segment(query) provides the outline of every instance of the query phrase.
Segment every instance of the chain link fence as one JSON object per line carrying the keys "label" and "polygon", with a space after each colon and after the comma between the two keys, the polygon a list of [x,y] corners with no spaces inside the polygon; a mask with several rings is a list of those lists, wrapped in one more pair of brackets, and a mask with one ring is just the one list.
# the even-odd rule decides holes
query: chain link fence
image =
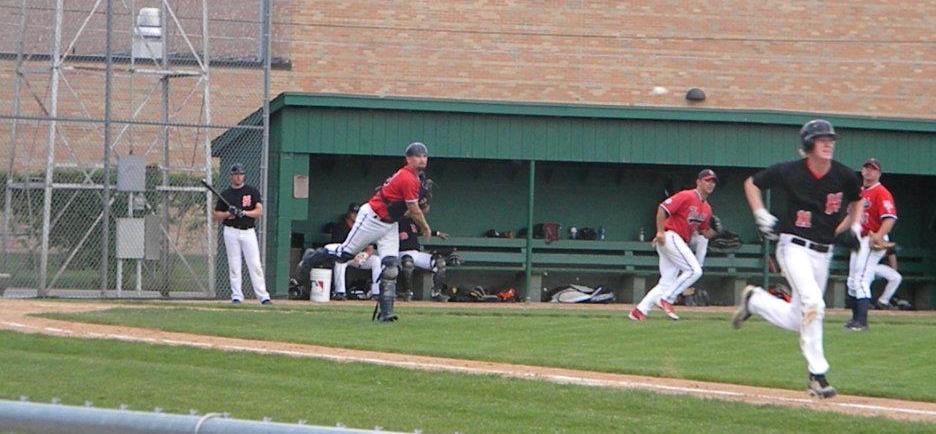
{"label": "chain link fence", "polygon": [[223,245],[219,247],[219,225],[210,218],[215,199],[199,182],[206,179],[220,190],[227,186],[227,169],[238,161],[248,166],[248,182],[265,192],[267,119],[264,102],[269,100],[268,24],[266,0],[229,2],[218,0],[71,0],[10,0],[0,2],[3,23],[10,31],[0,36],[0,75],[4,76],[3,100],[11,102],[0,115],[0,180],[4,186],[0,273],[11,274],[7,296],[228,297],[229,290]]}

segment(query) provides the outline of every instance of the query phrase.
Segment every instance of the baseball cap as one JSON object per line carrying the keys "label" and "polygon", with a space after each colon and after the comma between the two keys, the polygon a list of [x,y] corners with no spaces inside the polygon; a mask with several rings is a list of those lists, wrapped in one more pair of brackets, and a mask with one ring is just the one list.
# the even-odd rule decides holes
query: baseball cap
{"label": "baseball cap", "polygon": [[697,178],[700,179],[707,180],[713,177],[716,182],[718,178],[714,171],[710,169],[705,169],[701,171],[700,171]]}
{"label": "baseball cap", "polygon": [[244,166],[240,163],[234,163],[230,168],[230,173],[233,174],[245,174]]}
{"label": "baseball cap", "polygon": [[869,158],[863,163],[862,167],[871,167],[875,169],[880,171],[881,169],[881,165],[878,159],[874,158]]}
{"label": "baseball cap", "polygon": [[359,212],[360,206],[360,204],[352,202],[353,203],[350,203],[348,207],[348,211],[349,213],[353,212],[355,213]]}
{"label": "baseball cap", "polygon": [[420,142],[413,142],[407,146],[405,152],[405,156],[428,155],[428,151],[426,145]]}

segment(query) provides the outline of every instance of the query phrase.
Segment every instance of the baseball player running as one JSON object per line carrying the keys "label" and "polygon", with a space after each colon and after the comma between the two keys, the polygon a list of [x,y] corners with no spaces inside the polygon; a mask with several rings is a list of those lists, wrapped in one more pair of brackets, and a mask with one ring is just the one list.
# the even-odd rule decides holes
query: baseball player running
{"label": "baseball player running", "polygon": [[428,166],[428,149],[423,143],[413,142],[405,150],[406,164],[380,186],[368,202],[361,207],[353,226],[344,242],[329,244],[322,248],[306,253],[299,265],[300,277],[307,280],[312,268],[334,262],[347,262],[370,244],[377,243],[377,253],[381,261],[380,294],[375,319],[382,322],[391,322],[399,319],[393,311],[396,294],[396,280],[400,271],[398,222],[407,213],[421,230],[421,234],[427,238],[431,238],[431,229],[418,205],[418,201],[425,191],[421,184],[420,173]]}
{"label": "baseball player running", "polygon": [[673,320],[679,319],[670,301],[700,278],[703,272],[699,261],[688,246],[692,234],[701,230],[709,239],[716,234],[709,226],[712,210],[707,200],[714,190],[717,182],[717,177],[712,169],[704,169],[697,175],[696,188],[681,191],[662,202],[657,209],[656,220],[657,232],[652,242],[656,247],[659,257],[660,281],[627,316],[633,321],[644,321],[654,305],[658,306]]}
{"label": "baseball player running", "polygon": [[[837,390],[828,383],[826,376],[829,365],[824,355],[822,335],[825,304],[823,298],[833,251],[832,243],[837,234],[851,230],[856,235],[860,233],[861,204],[858,179],[851,169],[833,160],[837,135],[829,121],[818,119],[806,123],[800,130],[802,152],[806,158],[774,165],[748,178],[744,184],[745,194],[759,229],[768,239],[778,239],[776,256],[782,272],[792,289],[792,297],[789,303],[775,297],[762,288],[749,285],[744,289],[739,306],[731,321],[736,329],[752,314],[757,314],[776,326],[799,333],[801,350],[806,360],[809,374],[808,389],[811,395],[826,398],[834,396]],[[779,207],[779,220],[765,208],[761,194],[763,189],[776,189],[785,193],[785,207]]]}
{"label": "baseball player running", "polygon": [[883,242],[888,240],[888,234],[892,229],[897,219],[897,213],[893,197],[887,188],[880,183],[881,169],[880,161],[871,157],[862,165],[861,172],[863,184],[861,195],[863,206],[863,213],[861,219],[861,235],[859,239],[859,249],[851,251],[848,281],[847,279],[848,293],[856,299],[852,306],[853,317],[845,325],[846,330],[863,331],[868,329],[867,315],[871,300],[871,284],[874,278],[874,269],[885,255],[887,248],[881,248]]}
{"label": "baseball player running", "polygon": [[257,189],[245,183],[246,174],[243,165],[236,163],[230,167],[230,187],[221,192],[221,196],[232,206],[229,207],[220,200],[216,203],[212,218],[223,223],[223,237],[227,253],[232,303],[239,304],[245,299],[242,290],[242,266],[241,253],[246,262],[255,295],[264,304],[271,304],[270,296],[266,289],[255,228],[256,219],[260,217],[263,211],[261,194]]}

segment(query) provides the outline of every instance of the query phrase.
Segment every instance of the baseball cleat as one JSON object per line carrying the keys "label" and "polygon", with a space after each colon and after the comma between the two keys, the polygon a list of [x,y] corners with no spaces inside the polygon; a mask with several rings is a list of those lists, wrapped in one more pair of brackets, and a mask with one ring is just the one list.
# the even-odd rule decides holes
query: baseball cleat
{"label": "baseball cleat", "polygon": [[346,294],[346,293],[341,292],[343,293],[336,293],[330,298],[335,301],[346,301],[348,298]]}
{"label": "baseball cleat", "polygon": [[679,320],[679,316],[676,313],[671,303],[664,299],[661,299],[656,302],[657,306],[661,308],[668,317],[673,320]]}
{"label": "baseball cleat", "polygon": [[747,285],[741,293],[741,299],[738,307],[732,318],[732,325],[735,329],[739,329],[744,321],[745,321],[751,317],[751,313],[748,306],[751,297],[757,287],[752,285]]}
{"label": "baseball cleat", "polygon": [[636,307],[628,314],[628,318],[635,321],[645,321],[646,319],[646,315],[638,309]]}
{"label": "baseball cleat", "polygon": [[831,398],[836,396],[837,392],[835,388],[829,384],[825,376],[826,375],[819,375],[809,374],[808,392],[810,396],[822,399]]}
{"label": "baseball cleat", "polygon": [[232,304],[241,304],[241,300],[236,299],[232,299]]}
{"label": "baseball cleat", "polygon": [[881,310],[893,310],[898,308],[888,302],[883,302],[879,300],[878,299],[874,305],[875,308]]}
{"label": "baseball cleat", "polygon": [[271,299],[266,299],[262,301],[261,300],[261,305],[271,305],[272,303]]}
{"label": "baseball cleat", "polygon": [[861,324],[855,321],[851,320],[844,324],[844,328],[849,331],[867,331],[869,327],[865,324]]}

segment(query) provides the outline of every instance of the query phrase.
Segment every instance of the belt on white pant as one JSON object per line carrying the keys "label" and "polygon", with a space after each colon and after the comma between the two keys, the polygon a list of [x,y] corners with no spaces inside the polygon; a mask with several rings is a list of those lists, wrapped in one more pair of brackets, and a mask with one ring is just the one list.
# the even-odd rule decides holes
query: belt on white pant
{"label": "belt on white pant", "polygon": [[790,240],[791,243],[799,245],[815,251],[821,253],[827,253],[831,250],[832,246],[827,244],[818,243],[801,238],[800,237],[792,236]]}

